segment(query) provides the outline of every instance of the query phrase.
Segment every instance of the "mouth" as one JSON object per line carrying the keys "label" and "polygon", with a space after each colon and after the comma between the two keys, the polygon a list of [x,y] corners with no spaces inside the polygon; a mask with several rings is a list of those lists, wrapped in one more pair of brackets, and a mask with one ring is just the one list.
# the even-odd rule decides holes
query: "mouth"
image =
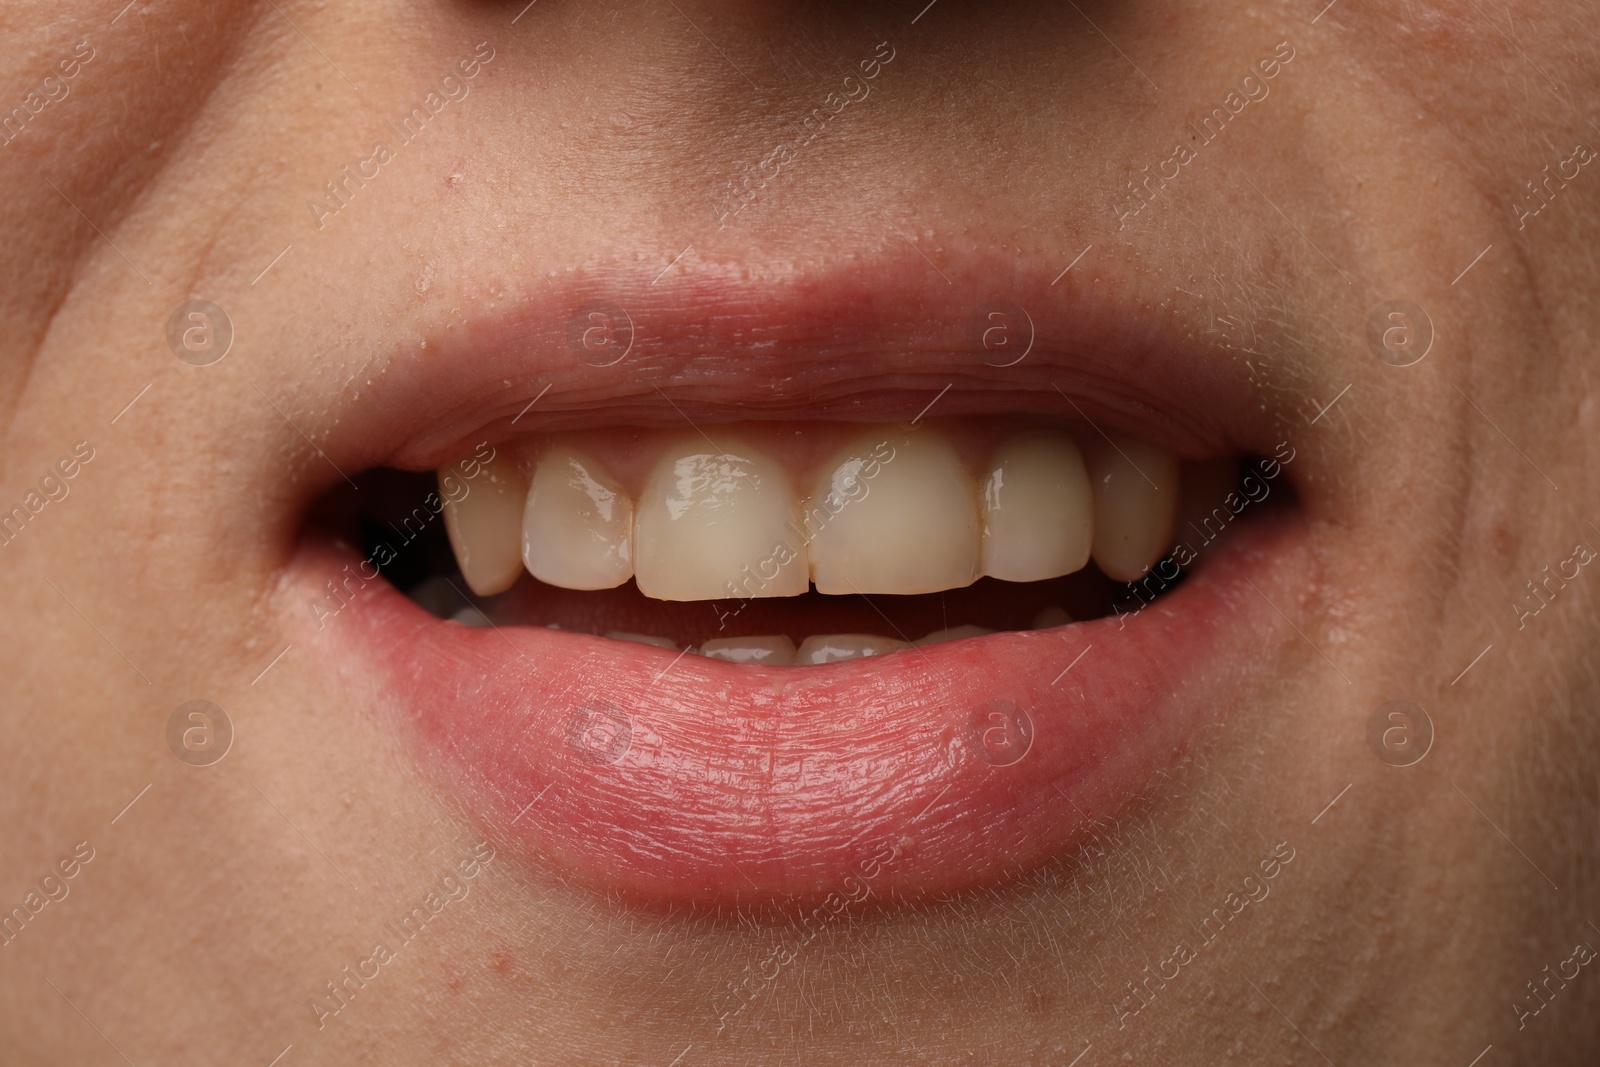
{"label": "mouth", "polygon": [[326,435],[327,458],[364,472],[325,490],[309,509],[290,565],[294,629],[404,737],[428,778],[525,861],[608,894],[659,904],[924,897],[1020,875],[1060,855],[1089,822],[1128,803],[1241,696],[1252,659],[1285,622],[1272,605],[1310,566],[1294,459],[1231,355],[1199,346],[1177,318],[1126,296],[1114,302],[1094,275],[1059,287],[1014,282],[1005,300],[955,299],[914,272],[879,268],[805,283],[755,283],[702,272],[662,290],[614,277],[441,332],[387,371],[368,399]]}

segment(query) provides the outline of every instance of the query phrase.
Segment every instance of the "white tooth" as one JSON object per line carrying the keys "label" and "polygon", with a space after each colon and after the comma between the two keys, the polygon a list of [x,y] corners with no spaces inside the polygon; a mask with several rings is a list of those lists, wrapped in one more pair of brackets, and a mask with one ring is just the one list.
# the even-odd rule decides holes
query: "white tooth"
{"label": "white tooth", "polygon": [[812,635],[803,641],[796,655],[795,663],[803,665],[823,664],[852,659],[884,655],[911,647],[907,642],[875,635],[861,634]]}
{"label": "white tooth", "polygon": [[468,605],[455,612],[451,619],[465,626],[473,628],[486,628],[492,625],[491,621],[478,607]]}
{"label": "white tooth", "polygon": [[1092,556],[1105,575],[1117,581],[1131,581],[1143,575],[1170,548],[1180,492],[1179,464],[1170,453],[1143,440],[1116,434],[1107,443],[1093,450],[1088,465],[1094,499],[1095,524]]}
{"label": "white tooth", "polygon": [[656,599],[677,601],[789,596],[807,592],[807,551],[797,531],[801,508],[783,467],[757,451],[727,442],[728,452],[669,452],[651,474],[637,505],[634,536],[636,581],[642,594]]}
{"label": "white tooth", "polygon": [[701,655],[733,662],[764,665],[794,665],[796,657],[796,648],[791,638],[783,635],[712,639],[702,644],[700,650]]}
{"label": "white tooth", "polygon": [[621,631],[609,631],[605,635],[608,639],[643,644],[679,652],[679,646],[671,640],[657,636]]}
{"label": "white tooth", "polygon": [[541,456],[531,482],[522,519],[521,558],[533,577],[552,585],[577,590],[596,590],[617,587],[633,576],[632,540],[634,511],[632,499],[593,460],[565,447],[555,447]]}
{"label": "white tooth", "polygon": [[963,625],[934,631],[912,643],[917,646],[923,646],[951,641],[992,634],[994,630],[974,625]]}
{"label": "white tooth", "polygon": [[461,571],[469,586],[480,596],[493,595],[512,587],[522,571],[520,533],[526,485],[510,458],[501,455],[482,465],[476,477],[465,479],[452,470],[449,474],[451,486],[466,486],[466,494],[452,504],[445,495],[445,471],[440,474],[446,529]]}
{"label": "white tooth", "polygon": [[983,496],[982,569],[986,575],[1013,582],[1030,582],[1062,576],[1084,568],[1090,557],[1093,527],[1093,501],[1087,471],[1077,446],[1065,434],[1040,432],[1015,436],[1000,447],[990,461]]}
{"label": "white tooth", "polygon": [[1072,616],[1059,606],[1051,606],[1043,609],[1035,616],[1031,629],[1036,630],[1048,629],[1068,624],[1073,621]]}
{"label": "white tooth", "polygon": [[974,481],[948,442],[931,428],[908,435],[898,430],[885,434],[866,434],[841,454],[818,481],[805,520],[814,537],[811,547],[812,578],[821,594],[917,594],[967,586],[979,577],[979,519]]}
{"label": "white tooth", "polygon": [[406,596],[437,618],[448,619],[461,606],[462,596],[443,575],[434,575],[417,584],[407,591]]}

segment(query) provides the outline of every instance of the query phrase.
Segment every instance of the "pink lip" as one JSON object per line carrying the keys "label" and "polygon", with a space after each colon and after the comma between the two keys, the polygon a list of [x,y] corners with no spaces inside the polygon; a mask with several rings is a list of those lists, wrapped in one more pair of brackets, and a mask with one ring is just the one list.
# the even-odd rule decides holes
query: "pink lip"
{"label": "pink lip", "polygon": [[[374,705],[414,742],[423,767],[528,861],[599,888],[655,903],[756,901],[857,893],[917,895],[950,891],[1023,871],[1065,848],[1084,822],[1123,804],[1187,748],[1203,725],[1235,701],[1242,671],[1213,667],[1246,661],[1285,624],[1265,600],[1305,575],[1310,557],[1303,522],[1291,511],[1240,524],[1185,584],[1142,612],[1038,632],[1008,633],[827,667],[758,669],[544,628],[471,629],[435,620],[383,582],[373,583],[322,635],[302,635],[330,659],[329,670],[366,679]],[[939,413],[1041,411],[1141,433],[1191,457],[1273,451],[1272,428],[1231,360],[1180,342],[1187,330],[1108,299],[1106,279],[1087,273],[1055,287],[1035,278],[1009,279],[1011,306],[1029,306],[1035,348],[1013,368],[966,342],[996,265],[974,261],[945,271],[964,285],[948,288],[915,263],[884,265],[804,282],[743,288],[710,270],[655,288],[637,281],[611,287],[611,303],[629,308],[634,346],[622,370],[581,365],[566,341],[569,310],[598,295],[588,289],[455,332],[405,359],[363,405],[329,426],[323,447],[344,468],[384,464],[422,470],[455,459],[477,441],[565,425],[743,417],[909,418],[948,385]],[[353,556],[309,535],[289,569],[297,591],[319,590]]]}
{"label": "pink lip", "polygon": [[[1143,274],[1117,266],[1084,264],[1052,285],[1048,272],[1024,273],[1015,260],[979,256],[944,269],[956,282],[948,286],[914,255],[773,282],[743,282],[735,269],[702,265],[651,285],[647,277],[602,273],[544,292],[501,312],[462,320],[402,355],[328,426],[324,449],[345,470],[379,464],[425,470],[454,461],[484,439],[594,425],[673,425],[764,418],[906,421],[936,399],[930,416],[997,413],[1051,415],[1134,432],[1189,458],[1270,451],[1278,440],[1259,407],[1260,395],[1242,358],[1197,344],[1192,338],[1215,328],[1208,317],[1186,320],[1171,307],[1170,294],[1138,291]],[[617,347],[579,351],[595,306],[610,308],[616,329],[593,337],[628,346],[626,357],[613,364]],[[1006,314],[1008,347],[986,350],[975,346],[995,310]],[[1027,356],[1016,363],[1018,346],[1031,338]]]}
{"label": "pink lip", "polygon": [[[759,901],[851,893],[866,878],[874,895],[948,892],[1026,870],[1067,846],[1085,822],[1118,807],[1184,751],[1197,730],[1233,703],[1217,664],[1238,663],[1284,625],[1267,604],[1305,564],[1298,520],[1280,515],[1237,530],[1186,583],[1142,611],[1044,631],[1008,633],[825,667],[757,668],[537,627],[474,629],[436,620],[387,585],[372,586],[322,647],[340,662],[375,662],[377,707],[412,736],[426,765],[469,796],[468,807],[513,848],[593,887],[659,903]],[[300,570],[318,587],[351,557],[308,541]]]}

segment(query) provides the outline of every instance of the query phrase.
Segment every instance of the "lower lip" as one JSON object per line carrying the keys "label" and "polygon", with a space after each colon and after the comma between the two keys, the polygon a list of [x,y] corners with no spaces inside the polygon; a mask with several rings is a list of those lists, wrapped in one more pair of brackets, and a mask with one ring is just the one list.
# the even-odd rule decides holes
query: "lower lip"
{"label": "lower lip", "polygon": [[[379,713],[412,742],[424,770],[515,855],[570,882],[663,905],[947,893],[1019,874],[1063,852],[1094,821],[1117,810],[1184,754],[1207,725],[1244,698],[1250,676],[1239,668],[1287,626],[1272,606],[1309,561],[1304,529],[1291,511],[1240,524],[1223,543],[1200,550],[1203,565],[1184,584],[1141,611],[1044,631],[1007,633],[822,667],[760,669],[544,628],[473,629],[437,620],[382,581],[370,583],[308,643],[330,658],[329,671],[365,676]],[[354,557],[349,551],[307,538],[294,571],[316,591]]]}

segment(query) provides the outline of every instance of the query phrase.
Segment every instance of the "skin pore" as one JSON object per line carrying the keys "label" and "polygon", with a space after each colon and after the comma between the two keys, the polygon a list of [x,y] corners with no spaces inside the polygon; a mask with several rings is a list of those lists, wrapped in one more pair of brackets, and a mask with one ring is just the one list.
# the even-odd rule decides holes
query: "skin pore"
{"label": "skin pore", "polygon": [[[0,950],[0,1043],[6,1064],[272,1062],[367,1063],[1074,1063],[1353,1062],[1538,1063],[1588,1063],[1600,1038],[1597,883],[1596,573],[1580,561],[1600,547],[1597,382],[1600,92],[1592,2],[1269,3],[734,3],[362,3],[11,0],[0,13],[0,113],[23,108],[0,144],[4,439],[0,502],[32,516],[0,549],[9,609],[1,620],[0,905],[47,900]],[[427,365],[420,343],[570,278],[594,278],[624,306],[666,272],[757,285],[868,262],[928,273],[974,260],[1005,265],[1021,290],[1084,293],[1104,286],[1226,355],[1296,458],[1288,467],[1312,551],[1253,659],[1207,667],[1247,697],[1212,713],[1204,738],[1047,864],[914,905],[876,896],[844,908],[639,907],[514,852],[371,713],[373,684],[310,631],[290,563],[313,501],[382,457],[340,438],[341,415],[384,401],[386,381]],[[225,760],[200,768],[173,758],[168,720],[194,699],[224,708],[235,733]],[[207,367],[175,358],[168,318],[197,298],[226,311],[232,348]],[[1427,756],[1406,767],[1376,755],[1368,724],[1393,699],[1422,707],[1434,729]],[[1421,362],[1378,358],[1368,320],[1401,299],[1421,308],[1433,340]],[[574,396],[616,372],[673,395],[671,365],[625,363],[562,380]],[[389,922],[434,894],[425,930],[379,960]]]}

